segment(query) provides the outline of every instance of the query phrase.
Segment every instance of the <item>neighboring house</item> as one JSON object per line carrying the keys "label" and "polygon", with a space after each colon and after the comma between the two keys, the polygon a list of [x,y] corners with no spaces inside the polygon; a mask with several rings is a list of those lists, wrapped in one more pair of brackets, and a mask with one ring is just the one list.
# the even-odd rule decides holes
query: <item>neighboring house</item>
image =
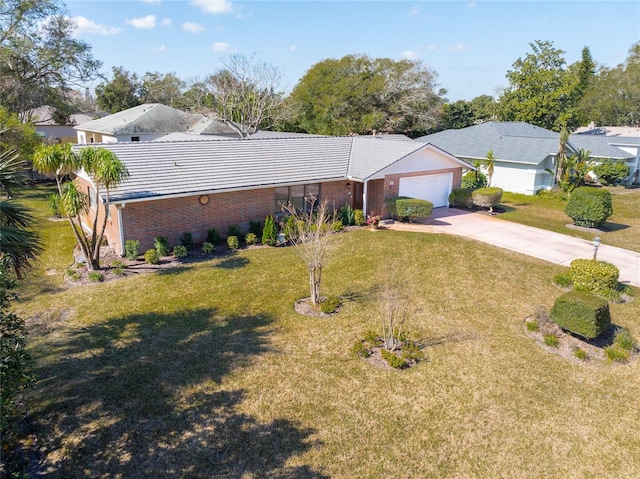
{"label": "neighboring house", "polygon": [[[281,203],[290,203],[302,209],[306,198],[313,196],[337,209],[346,204],[354,208],[361,208],[369,215],[387,215],[384,199],[401,195],[431,200],[436,207],[447,206],[449,192],[460,187],[462,171],[470,166],[434,145],[402,140],[388,140],[375,137],[326,137],[306,135],[284,138],[249,139],[230,141],[162,141],[131,143],[112,143],[97,145],[114,152],[130,171],[130,178],[110,192],[111,205],[106,233],[109,244],[122,255],[124,242],[129,239],[139,240],[142,249],[152,248],[155,236],[167,236],[172,244],[176,244],[183,232],[192,232],[195,241],[204,241],[208,228],[215,228],[224,235],[230,225],[237,224],[246,230],[249,221],[264,221],[266,216],[282,213]],[[75,179],[92,199],[92,208],[96,207],[95,187],[88,176],[81,171]]]}
{"label": "neighboring house", "polygon": [[573,133],[577,134],[600,135],[607,136],[630,137],[640,137],[640,127],[612,126],[596,126],[594,122],[592,122],[586,127],[580,127]]}
{"label": "neighboring house", "polygon": [[189,134],[191,139],[227,139],[240,138],[241,131],[246,137],[245,132],[236,124],[218,119],[209,118],[199,114],[188,113],[160,104],[143,104],[96,120],[85,122],[74,127],[77,134],[77,143],[82,144],[150,141],[158,139],[171,134]]}
{"label": "neighboring house", "polygon": [[[554,184],[555,159],[559,148],[559,134],[552,131],[522,122],[488,122],[464,128],[448,130],[417,138],[416,141],[430,143],[472,164],[475,160],[486,160],[487,153],[492,149],[495,159],[494,172],[490,185],[499,187],[506,191],[525,194],[532,194],[541,189],[551,189]],[[567,154],[575,153],[572,145],[567,145]]]}
{"label": "neighboring house", "polygon": [[[593,161],[597,162],[603,159],[622,160],[629,166],[630,174],[623,183],[630,184],[633,180],[636,171],[640,172],[640,129],[627,127],[602,127],[598,128],[592,127],[578,134],[571,135],[569,141],[574,148],[587,150],[591,152],[590,156]],[[621,136],[620,133],[634,134],[633,130],[637,130],[638,134],[633,136]],[[612,135],[606,133],[616,133]]]}
{"label": "neighboring house", "polygon": [[67,124],[61,125],[54,120],[54,110],[52,107],[44,106],[31,112],[29,117],[35,128],[37,134],[46,139],[53,140],[57,142],[64,142],[77,143],[77,136],[75,126],[80,124],[89,122],[106,114],[102,113],[77,113],[71,115]]}

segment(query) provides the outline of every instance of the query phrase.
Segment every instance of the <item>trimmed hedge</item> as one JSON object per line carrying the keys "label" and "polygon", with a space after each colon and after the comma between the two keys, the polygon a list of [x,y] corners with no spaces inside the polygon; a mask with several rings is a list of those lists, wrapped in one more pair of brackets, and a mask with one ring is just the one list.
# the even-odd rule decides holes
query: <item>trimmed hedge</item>
{"label": "trimmed hedge", "polygon": [[612,201],[610,192],[604,189],[588,187],[579,187],[574,190],[569,199],[564,211],[568,216],[572,218],[575,225],[591,228],[601,226],[613,213]]}
{"label": "trimmed hedge", "polygon": [[419,217],[428,217],[431,215],[433,208],[433,204],[426,200],[400,196],[400,197],[389,198],[385,200],[389,213],[397,217],[401,221],[407,221],[412,222]]}
{"label": "trimmed hedge", "polygon": [[608,302],[604,299],[598,297],[588,292],[582,291],[571,291],[559,297],[555,302],[550,314],[551,320],[557,324],[563,329],[587,339],[591,339],[595,338],[605,331],[611,323],[611,319]]}
{"label": "trimmed hedge", "polygon": [[472,192],[472,201],[476,206],[492,208],[493,207],[500,203],[503,193],[503,189],[496,187],[488,187],[486,188],[480,188]]}
{"label": "trimmed hedge", "polygon": [[619,269],[614,265],[600,261],[588,259],[576,259],[571,262],[570,267],[569,275],[576,289],[600,293],[617,289],[619,276]]}
{"label": "trimmed hedge", "polygon": [[459,189],[456,189],[451,192],[448,198],[449,204],[454,207],[464,207],[469,208],[473,205],[472,194],[473,190],[470,188],[463,188]]}

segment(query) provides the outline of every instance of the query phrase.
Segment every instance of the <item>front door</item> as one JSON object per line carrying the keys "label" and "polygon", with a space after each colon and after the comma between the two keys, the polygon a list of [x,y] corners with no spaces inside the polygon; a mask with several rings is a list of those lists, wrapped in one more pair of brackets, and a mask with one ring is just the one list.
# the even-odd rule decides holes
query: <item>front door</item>
{"label": "front door", "polygon": [[352,201],[352,209],[363,209],[363,183],[355,182],[354,185]]}

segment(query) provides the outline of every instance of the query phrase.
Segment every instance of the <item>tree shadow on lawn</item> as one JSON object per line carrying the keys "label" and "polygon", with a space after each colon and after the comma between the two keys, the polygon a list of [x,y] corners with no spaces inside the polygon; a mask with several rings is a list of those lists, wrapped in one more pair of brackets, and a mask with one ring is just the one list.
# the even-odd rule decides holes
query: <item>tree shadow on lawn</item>
{"label": "tree shadow on lawn", "polygon": [[[309,438],[315,433],[283,418],[264,423],[236,408],[244,399],[244,390],[225,391],[220,388],[220,381],[234,370],[247,364],[269,349],[267,334],[263,329],[274,320],[266,315],[219,317],[214,309],[196,309],[167,314],[156,313],[133,315],[58,335],[41,348],[56,352],[56,361],[48,363],[37,371],[42,409],[34,411],[47,460],[42,467],[44,477],[244,477],[245,473],[261,477],[325,477],[306,467],[289,467],[285,465],[289,458],[318,445]],[[48,361],[44,351],[42,362]]]}

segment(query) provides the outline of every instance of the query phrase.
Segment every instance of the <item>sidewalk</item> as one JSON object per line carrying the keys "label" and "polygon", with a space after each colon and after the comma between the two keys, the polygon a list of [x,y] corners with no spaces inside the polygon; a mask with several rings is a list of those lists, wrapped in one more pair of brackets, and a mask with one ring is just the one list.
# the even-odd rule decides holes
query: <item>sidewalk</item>
{"label": "sidewalk", "polygon": [[[437,208],[425,224],[410,224],[394,222],[389,219],[384,223],[385,227],[394,230],[453,234],[473,239],[568,267],[573,259],[580,258],[593,258],[594,247],[591,241],[503,220],[477,212],[465,211],[453,208]],[[597,259],[613,264],[620,269],[620,282],[640,287],[640,253],[604,244],[601,244],[598,250]]]}

